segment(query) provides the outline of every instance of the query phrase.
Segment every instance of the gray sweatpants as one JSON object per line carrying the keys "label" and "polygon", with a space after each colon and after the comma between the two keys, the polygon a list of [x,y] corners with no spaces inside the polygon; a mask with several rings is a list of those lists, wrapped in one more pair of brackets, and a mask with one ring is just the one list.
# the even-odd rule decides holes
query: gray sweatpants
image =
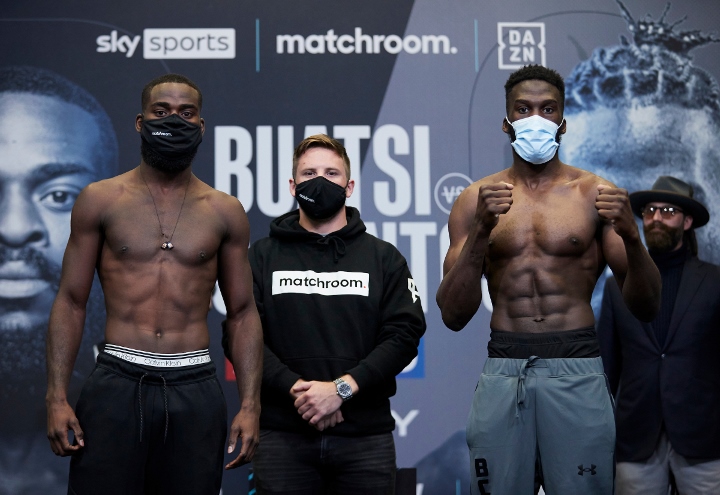
{"label": "gray sweatpants", "polygon": [[613,406],[600,358],[541,359],[533,356],[527,359],[488,358],[476,389],[466,431],[471,463],[471,485],[473,494],[512,495],[535,494],[536,465],[541,472],[545,491],[553,495],[613,495],[615,428]]}

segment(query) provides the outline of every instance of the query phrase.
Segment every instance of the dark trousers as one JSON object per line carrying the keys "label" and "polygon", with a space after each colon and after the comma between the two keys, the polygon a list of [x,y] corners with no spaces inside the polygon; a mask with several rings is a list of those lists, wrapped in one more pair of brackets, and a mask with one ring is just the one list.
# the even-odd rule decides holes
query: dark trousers
{"label": "dark trousers", "polygon": [[253,467],[257,494],[312,495],[335,494],[339,495],[394,494],[396,465],[394,441],[391,433],[354,437],[343,437],[319,433],[302,434],[268,430],[261,430],[260,443],[253,460]]}
{"label": "dark trousers", "polygon": [[216,495],[220,492],[227,424],[226,404],[212,363],[175,369],[159,369],[135,365],[102,352],[98,357],[97,365],[84,386],[75,410],[83,433],[85,446],[72,456],[68,495],[154,495],[171,494]]}

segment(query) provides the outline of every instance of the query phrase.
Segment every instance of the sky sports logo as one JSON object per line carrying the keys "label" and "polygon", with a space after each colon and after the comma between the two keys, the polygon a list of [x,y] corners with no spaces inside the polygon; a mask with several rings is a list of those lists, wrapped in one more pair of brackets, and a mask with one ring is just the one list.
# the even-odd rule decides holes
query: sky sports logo
{"label": "sky sports logo", "polygon": [[[151,28],[143,30],[143,59],[234,59],[236,51],[235,34],[235,28],[180,28],[162,29]],[[123,53],[128,58],[133,56],[141,40],[141,36],[119,35],[116,29],[108,35],[102,35],[96,38],[96,51],[100,53]]]}
{"label": "sky sports logo", "polygon": [[403,37],[393,34],[389,35],[365,34],[360,27],[356,27],[353,34],[345,34],[337,35],[333,29],[328,30],[326,34],[312,34],[307,36],[284,34],[276,35],[276,54],[283,54],[353,54],[398,54],[402,52],[409,54],[456,54],[459,50],[452,45],[448,36],[444,35],[417,35],[411,34]]}
{"label": "sky sports logo", "polygon": [[369,274],[361,272],[348,272],[342,271],[317,273],[311,270],[305,271],[275,271],[272,275],[272,294],[315,294],[328,296],[343,295],[350,295],[369,296]]}

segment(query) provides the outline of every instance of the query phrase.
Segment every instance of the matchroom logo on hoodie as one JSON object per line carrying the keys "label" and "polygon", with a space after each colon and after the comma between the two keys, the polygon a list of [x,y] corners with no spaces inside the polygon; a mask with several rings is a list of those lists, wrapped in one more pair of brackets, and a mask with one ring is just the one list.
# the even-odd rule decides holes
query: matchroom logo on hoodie
{"label": "matchroom logo on hoodie", "polygon": [[343,271],[319,273],[310,270],[306,271],[274,271],[272,278],[272,295],[292,293],[301,294],[315,294],[328,296],[341,295],[350,295],[369,296],[369,274],[361,272],[347,272]]}

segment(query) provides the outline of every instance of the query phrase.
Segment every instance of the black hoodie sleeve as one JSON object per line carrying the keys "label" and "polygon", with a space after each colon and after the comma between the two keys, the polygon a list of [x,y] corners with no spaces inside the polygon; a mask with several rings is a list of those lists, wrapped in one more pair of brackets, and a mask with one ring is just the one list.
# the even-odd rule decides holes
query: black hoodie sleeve
{"label": "black hoodie sleeve", "polygon": [[[264,344],[263,369],[263,386],[276,389],[282,393],[289,394],[290,389],[301,376],[290,370],[266,344]],[[255,302],[260,316],[263,329],[267,328],[265,315],[263,295],[264,291],[263,286],[264,281],[262,267],[262,248],[256,248],[257,244],[254,244],[249,251],[249,260],[253,275],[253,287]]]}
{"label": "black hoodie sleeve", "polygon": [[380,311],[380,326],[378,330],[375,348],[353,368],[347,371],[356,381],[361,392],[365,389],[390,382],[394,383],[395,378],[417,355],[419,342],[426,329],[426,323],[419,296],[405,259],[394,247],[390,246],[392,255],[385,267],[382,301]]}

